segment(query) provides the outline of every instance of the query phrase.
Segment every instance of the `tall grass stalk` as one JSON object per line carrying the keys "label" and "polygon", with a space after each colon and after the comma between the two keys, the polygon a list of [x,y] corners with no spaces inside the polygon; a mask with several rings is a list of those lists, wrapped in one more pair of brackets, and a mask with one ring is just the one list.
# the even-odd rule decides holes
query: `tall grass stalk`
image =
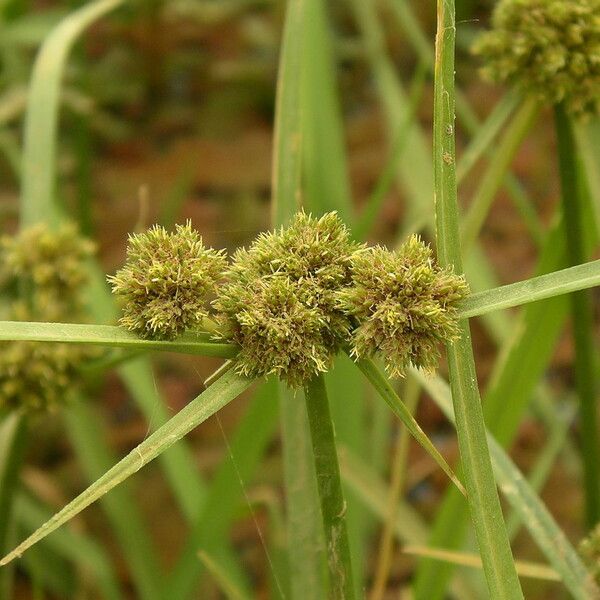
{"label": "tall grass stalk", "polygon": [[312,443],[325,537],[329,575],[329,597],[333,600],[351,600],[355,597],[346,520],[346,504],[342,490],[335,438],[324,379],[322,375],[318,375],[304,386],[304,392]]}
{"label": "tall grass stalk", "polygon": [[[447,352],[458,437],[469,505],[490,594],[494,598],[516,599],[523,598],[511,551],[492,470],[476,376],[468,322],[463,320],[461,324],[461,339],[447,345]],[[457,273],[462,272],[457,203],[455,136],[454,52],[456,31],[454,4],[453,0],[437,0],[438,19],[436,45],[434,102],[434,163],[436,224],[438,259],[442,265],[452,265]]]}
{"label": "tall grass stalk", "polygon": [[[598,433],[597,391],[596,358],[593,331],[593,311],[590,293],[582,290],[571,294],[570,298],[575,354],[575,383],[580,402],[581,454],[583,463],[586,512],[586,523],[589,528],[593,527],[600,519],[600,441]],[[578,175],[578,154],[571,122],[562,105],[555,107],[555,120],[558,144],[559,166],[562,197],[562,208],[568,261],[572,265],[577,265],[585,261],[587,254],[581,232],[584,227],[581,205],[585,201]]]}
{"label": "tall grass stalk", "polygon": [[60,87],[67,56],[71,48],[83,31],[99,18],[118,7],[124,0],[95,0],[73,12],[58,25],[44,43],[36,61],[31,79],[32,83],[29,90],[25,125],[22,179],[22,220],[24,225],[52,219],[54,215],[52,209],[55,180],[55,171]]}
{"label": "tall grass stalk", "polygon": [[[0,422],[0,553],[4,554],[7,550],[12,537],[10,534],[15,524],[14,511],[15,495],[20,486],[20,472],[27,444],[28,419],[21,413],[16,411],[5,416]],[[0,595],[4,594],[8,598],[12,593],[12,572],[3,568],[0,572]]]}
{"label": "tall grass stalk", "polygon": [[[282,438],[287,517],[288,554],[291,595],[293,599],[319,600],[325,596],[324,581],[322,575],[323,537],[314,469],[310,451],[310,440],[306,412],[299,400],[281,383],[279,389],[281,408]],[[277,82],[272,169],[272,225],[277,226],[285,225],[302,204],[302,161],[303,155],[302,100],[303,61],[306,56],[303,46],[306,12],[306,0],[287,0]]]}

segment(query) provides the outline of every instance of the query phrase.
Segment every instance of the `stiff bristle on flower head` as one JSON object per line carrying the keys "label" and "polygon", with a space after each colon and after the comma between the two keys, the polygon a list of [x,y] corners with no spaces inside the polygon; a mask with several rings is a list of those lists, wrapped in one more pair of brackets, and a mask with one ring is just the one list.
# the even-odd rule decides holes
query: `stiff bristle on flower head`
{"label": "stiff bristle on flower head", "polygon": [[382,247],[369,248],[355,254],[353,261],[353,284],[338,293],[339,306],[347,313],[357,319],[352,341],[352,354],[358,358],[382,355],[387,371],[393,376],[402,376],[410,365],[430,371],[436,367],[440,356],[439,343],[454,340],[458,335],[456,303],[467,294],[468,288],[464,278],[455,275],[452,270],[439,267],[434,262],[431,249],[416,236],[411,236],[398,251],[392,252]]}
{"label": "stiff bristle on flower head", "polygon": [[176,231],[172,233],[157,225],[145,232],[130,236],[126,263],[115,275],[109,278],[114,293],[124,299],[123,315],[120,321],[122,325],[142,336],[170,340],[188,329],[199,327],[208,315],[208,303],[225,268],[226,262],[222,253],[204,247],[200,236],[189,223],[185,225],[176,225]]}
{"label": "stiff bristle on flower head", "polygon": [[360,246],[350,239],[349,232],[336,213],[329,213],[318,219],[301,212],[294,217],[289,226],[274,232],[262,234],[248,249],[237,252],[228,275],[228,283],[220,290],[214,306],[219,315],[222,336],[239,344],[242,348],[236,365],[240,372],[254,376],[276,373],[292,387],[300,386],[317,373],[326,371],[339,347],[349,337],[350,319],[337,306],[336,293],[351,282],[351,256]]}
{"label": "stiff bristle on flower head", "polygon": [[515,84],[536,95],[542,102],[563,103],[568,111],[575,116],[593,115],[600,111],[600,0],[500,0],[495,9],[492,19],[492,30],[481,35],[474,45],[474,52],[487,61],[483,71],[483,76],[492,81]]}

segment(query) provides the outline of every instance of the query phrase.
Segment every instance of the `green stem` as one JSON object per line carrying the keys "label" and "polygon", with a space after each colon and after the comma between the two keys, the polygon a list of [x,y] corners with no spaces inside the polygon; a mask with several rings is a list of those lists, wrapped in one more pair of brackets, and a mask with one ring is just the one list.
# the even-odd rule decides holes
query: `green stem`
{"label": "green stem", "polygon": [[[581,448],[584,473],[586,520],[588,527],[595,525],[600,519],[600,448],[598,436],[598,416],[596,407],[595,360],[593,333],[593,310],[590,294],[583,290],[570,294],[575,352],[575,381],[580,402]],[[577,265],[585,261],[586,253],[581,233],[583,229],[581,206],[583,199],[578,179],[577,151],[571,123],[563,107],[559,105],[555,109],[555,122],[558,141],[563,216],[568,262],[572,265]]]}
{"label": "green stem", "polygon": [[[460,452],[464,471],[469,505],[491,598],[516,599],[523,598],[507,535],[492,469],[476,375],[468,322],[463,319],[460,323],[461,337],[457,342],[447,344],[447,352]],[[455,23],[454,0],[437,0],[438,24],[436,42],[434,101],[434,160],[436,228],[438,255],[441,265],[452,265],[457,273],[462,273],[462,265],[459,230],[455,160],[455,90],[454,73]]]}
{"label": "green stem", "polygon": [[[8,546],[12,521],[15,493],[19,484],[19,475],[25,452],[27,435],[27,420],[23,413],[15,411],[8,414],[0,424],[0,554],[4,554]],[[10,597],[11,573],[3,568],[0,572],[0,597]]]}
{"label": "green stem", "polygon": [[312,443],[325,536],[330,580],[330,599],[351,600],[354,596],[353,579],[345,514],[346,506],[342,490],[334,431],[324,379],[322,375],[318,375],[305,385],[305,398]]}

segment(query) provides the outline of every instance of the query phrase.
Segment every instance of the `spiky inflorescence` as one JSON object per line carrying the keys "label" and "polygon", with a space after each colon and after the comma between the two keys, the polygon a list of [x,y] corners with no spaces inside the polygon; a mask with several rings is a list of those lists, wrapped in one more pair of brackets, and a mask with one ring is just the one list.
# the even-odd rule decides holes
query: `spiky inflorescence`
{"label": "spiky inflorescence", "polygon": [[[0,241],[0,284],[5,298],[9,298],[8,317],[17,320],[52,321],[68,321],[78,317],[82,309],[82,289],[87,279],[86,259],[93,253],[94,244],[79,235],[74,225],[64,225],[55,232],[41,224],[24,230],[13,237],[4,236]],[[1,343],[0,348],[0,410],[8,409],[43,410],[51,409],[65,402],[71,390],[79,381],[79,366],[90,354],[90,350],[70,345],[16,341]]]}
{"label": "spiky inflorescence", "polygon": [[207,305],[226,266],[226,261],[222,253],[204,247],[201,238],[188,221],[185,225],[176,225],[176,231],[172,233],[157,225],[143,233],[130,235],[126,263],[115,275],[109,278],[114,293],[124,299],[124,306],[121,324],[145,337],[171,339],[188,329],[200,326],[208,314]]}
{"label": "spiky inflorescence", "polygon": [[79,382],[79,367],[89,355],[84,349],[73,345],[16,341],[2,344],[0,354],[0,410],[21,408],[29,411],[50,410],[65,404],[71,391]]}
{"label": "spiky inflorescence", "polygon": [[260,235],[248,250],[238,250],[228,274],[228,283],[220,290],[214,305],[218,312],[223,337],[233,340],[242,347],[236,365],[240,372],[253,377],[276,373],[292,387],[300,386],[317,373],[326,371],[342,342],[348,338],[351,320],[337,307],[336,294],[339,289],[350,283],[351,256],[360,246],[352,241],[347,229],[336,213],[329,213],[318,219],[301,212],[296,215],[288,227]]}
{"label": "spiky inflorescence", "polygon": [[587,537],[582,540],[579,546],[579,552],[587,565],[594,579],[600,584],[600,523],[589,533]]}
{"label": "spiky inflorescence", "polygon": [[57,321],[71,318],[73,314],[81,311],[81,290],[87,278],[86,260],[94,253],[94,243],[80,236],[75,226],[67,223],[54,232],[46,224],[38,224],[23,230],[14,236],[3,236],[0,240],[0,285],[13,300],[12,311],[16,319],[32,318],[36,320]]}
{"label": "spiky inflorescence", "polygon": [[482,56],[488,64],[483,68],[483,75],[492,81],[516,83],[538,96],[542,102],[564,103],[568,111],[575,116],[598,113],[600,109],[600,0],[501,0],[494,11],[491,31],[484,33],[474,45],[474,52]]}
{"label": "spiky inflorescence", "polygon": [[338,293],[339,306],[348,314],[355,318],[357,325],[352,337],[352,354],[358,358],[380,354],[384,359],[387,371],[393,376],[402,376],[409,365],[428,370],[435,369],[440,355],[439,346],[441,342],[454,340],[458,334],[456,303],[468,294],[468,287],[463,277],[456,276],[451,269],[438,267],[433,260],[431,248],[423,243],[418,236],[411,236],[398,251],[392,252],[380,247],[366,249],[354,255],[352,272],[353,284]]}

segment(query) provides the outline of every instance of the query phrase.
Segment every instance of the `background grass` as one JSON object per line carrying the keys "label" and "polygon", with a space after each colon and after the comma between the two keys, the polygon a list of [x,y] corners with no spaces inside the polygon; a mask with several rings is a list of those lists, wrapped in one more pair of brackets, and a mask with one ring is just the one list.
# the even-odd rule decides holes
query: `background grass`
{"label": "background grass", "polygon": [[[171,223],[190,217],[209,243],[234,249],[268,226],[284,223],[301,204],[316,214],[337,209],[359,238],[393,246],[414,230],[434,242],[432,131],[435,12],[434,2],[385,1],[328,3],[314,0],[275,3],[258,0],[150,2],[34,3],[10,0],[0,6],[0,214],[6,232],[14,230],[19,212],[26,222],[74,217],[96,235],[101,254],[89,292],[90,322],[113,325],[117,313],[102,278],[122,262],[126,233],[160,220]],[[600,209],[598,121],[576,127],[574,141],[581,156],[581,247],[577,260],[567,259],[558,178],[550,176],[558,159],[550,114],[514,94],[482,85],[466,47],[491,14],[489,2],[457,2],[457,122],[458,222],[466,225],[465,271],[475,294],[463,307],[471,322],[477,377],[481,386],[490,453],[516,558],[552,565],[563,581],[521,580],[527,598],[584,598],[596,593],[574,548],[594,519],[583,520],[584,479],[578,450],[582,421],[563,419],[582,387],[575,384],[573,351],[567,331],[569,299],[553,295],[596,285],[598,265],[552,273],[595,256]],[[93,507],[50,537],[0,578],[6,597],[220,597],[323,598],[326,573],[320,511],[303,399],[269,381],[161,456],[160,468],[149,467],[107,498],[101,511]],[[392,596],[412,588],[416,598],[482,598],[487,593],[482,572],[401,551],[404,544],[477,552],[465,500],[417,443],[407,443],[406,460],[394,460],[399,425],[349,360],[341,356],[327,380],[344,490],[356,596],[370,592],[377,566],[376,550],[383,527],[394,534],[385,594]],[[203,390],[202,381],[232,351],[196,338],[170,352],[140,356],[91,377],[81,400],[66,412],[33,419],[22,465],[7,420],[0,431],[0,478],[21,482],[0,486],[0,503],[11,502],[14,511],[0,511],[0,532],[12,546]],[[459,467],[456,437],[435,403],[449,416],[446,364],[440,365],[441,380],[416,379],[417,422],[454,469]],[[39,339],[43,330],[14,329],[2,323],[0,339]],[[549,272],[548,278],[488,294],[484,290]],[[90,327],[83,336],[115,335],[125,348],[133,342],[121,332]],[[588,361],[596,365],[594,311],[588,331]],[[393,497],[401,464],[402,491],[391,511],[386,498]],[[541,300],[510,312],[498,310],[530,301]],[[208,358],[181,356],[192,349]],[[562,539],[560,554],[548,540]],[[598,297],[591,291],[587,296],[593,309]]]}

